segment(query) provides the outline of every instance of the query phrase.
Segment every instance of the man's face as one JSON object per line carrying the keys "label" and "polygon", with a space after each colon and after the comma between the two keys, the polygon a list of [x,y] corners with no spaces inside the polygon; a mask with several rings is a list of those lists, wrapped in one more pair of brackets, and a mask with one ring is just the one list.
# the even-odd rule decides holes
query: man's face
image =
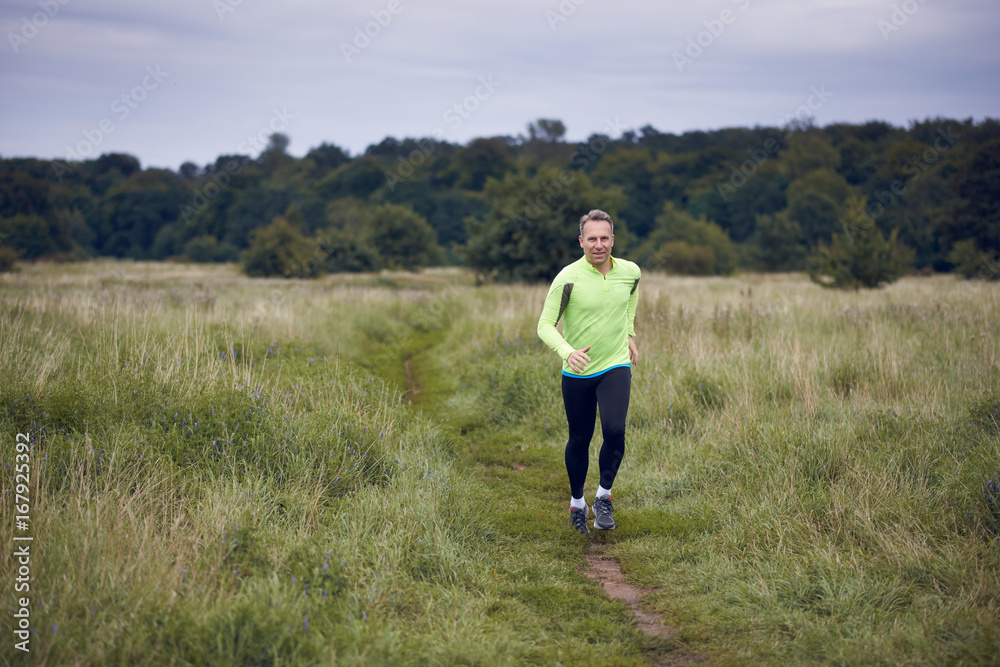
{"label": "man's face", "polygon": [[583,235],[579,237],[580,244],[584,251],[587,261],[595,267],[600,267],[608,260],[613,245],[614,237],[611,231],[611,223],[601,220],[588,220],[583,226]]}

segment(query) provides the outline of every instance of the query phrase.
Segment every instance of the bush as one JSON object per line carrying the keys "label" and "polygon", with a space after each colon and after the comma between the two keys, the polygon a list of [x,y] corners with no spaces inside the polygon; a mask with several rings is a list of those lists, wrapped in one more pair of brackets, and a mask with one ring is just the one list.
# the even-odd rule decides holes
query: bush
{"label": "bush", "polygon": [[237,251],[233,246],[227,243],[221,243],[212,235],[205,234],[196,237],[188,241],[184,246],[184,255],[193,262],[203,263],[233,261],[237,256]]}
{"label": "bush", "polygon": [[684,241],[672,241],[665,244],[654,254],[649,263],[654,268],[677,274],[705,276],[715,274],[715,253],[711,247],[704,245],[691,245]]}
{"label": "bush", "polygon": [[6,239],[6,243],[27,259],[34,259],[51,250],[51,241],[48,225],[44,219],[36,215],[16,215],[6,218],[0,218],[0,238]]}
{"label": "bush", "polygon": [[368,243],[356,234],[347,230],[340,231],[334,228],[317,231],[316,240],[325,258],[323,262],[323,270],[330,273],[351,272],[371,272],[380,270],[383,265],[383,261],[376,247]]}
{"label": "bush", "polygon": [[676,209],[672,202],[667,202],[662,211],[656,218],[655,227],[648,239],[636,252],[635,259],[639,264],[652,269],[692,275],[729,275],[736,269],[738,261],[734,245],[726,232],[717,225],[703,218],[696,218],[684,211]]}
{"label": "bush", "polygon": [[[604,189],[594,185],[585,173],[542,168],[533,177],[525,173],[507,174],[502,180],[488,179],[482,194],[487,213],[482,219],[468,218],[468,242],[463,253],[464,264],[484,278],[505,281],[550,281],[563,267],[580,258],[581,252],[578,241],[580,216],[597,207],[606,211],[617,221],[617,212],[625,203],[624,195],[616,188]],[[615,231],[619,236],[624,230],[622,224],[615,224]],[[620,236],[617,251],[622,249]]]}
{"label": "bush", "polygon": [[844,229],[844,234],[833,234],[831,245],[820,244],[812,259],[813,268],[809,272],[810,280],[824,287],[857,289],[861,287],[874,288],[894,282],[904,275],[913,252],[897,241],[898,229],[892,231],[888,239],[884,238],[874,221],[867,213],[867,202],[865,198],[853,197],[848,201],[846,212],[839,218]]}
{"label": "bush", "polygon": [[301,232],[282,218],[277,218],[269,226],[253,230],[250,235],[250,247],[242,253],[243,270],[247,275],[255,277],[316,277],[322,273],[325,256],[315,242],[304,237]]}
{"label": "bush", "polygon": [[19,258],[19,253],[14,249],[6,245],[0,244],[0,273],[16,271],[17,269],[17,261]]}
{"label": "bush", "polygon": [[807,253],[804,244],[802,227],[785,211],[770,215],[760,215],[756,217],[756,230],[754,235],[755,255],[762,268],[767,271],[780,271],[801,270]]}
{"label": "bush", "polygon": [[364,239],[369,247],[375,248],[388,267],[413,271],[422,267],[439,263],[442,257],[442,251],[436,240],[438,236],[424,217],[414,212],[411,207],[392,204],[384,204],[375,208],[365,226]]}
{"label": "bush", "polygon": [[957,272],[967,279],[1000,280],[1000,265],[997,258],[993,257],[992,253],[980,251],[975,241],[971,239],[966,239],[955,243],[948,256],[948,261],[954,264]]}

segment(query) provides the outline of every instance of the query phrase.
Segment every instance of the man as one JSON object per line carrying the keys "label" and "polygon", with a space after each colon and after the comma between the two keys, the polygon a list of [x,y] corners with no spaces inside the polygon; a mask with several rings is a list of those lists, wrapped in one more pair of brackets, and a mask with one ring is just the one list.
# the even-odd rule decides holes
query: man
{"label": "man", "polygon": [[[600,530],[614,529],[613,507],[610,498],[611,488],[624,454],[626,418],[630,395],[631,365],[637,363],[638,353],[634,340],[634,326],[640,270],[636,264],[611,256],[614,239],[612,217],[597,208],[581,218],[579,242],[584,256],[561,270],[551,285],[537,327],[538,336],[563,359],[562,391],[569,430],[565,459],[571,490],[570,511],[571,527],[587,534],[588,509],[583,490],[589,464],[589,445],[594,432],[596,412],[599,405],[603,442],[599,456],[600,482],[592,508],[595,515],[594,528]],[[555,326],[560,318],[564,318],[564,331],[561,335]]]}

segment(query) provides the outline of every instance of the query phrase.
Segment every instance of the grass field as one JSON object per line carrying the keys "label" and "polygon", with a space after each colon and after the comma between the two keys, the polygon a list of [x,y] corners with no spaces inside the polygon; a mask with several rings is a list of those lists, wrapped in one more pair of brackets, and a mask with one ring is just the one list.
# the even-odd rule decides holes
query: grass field
{"label": "grass field", "polygon": [[[563,450],[566,434],[556,358],[533,334],[545,286],[474,287],[470,276],[455,270],[323,278],[315,281],[249,280],[229,266],[97,262],[78,265],[36,265],[0,278],[0,539],[12,555],[16,536],[30,535],[30,654],[15,649],[18,563],[11,555],[0,559],[5,606],[0,652],[3,664],[297,665],[302,664],[996,664],[1000,641],[1000,286],[942,276],[910,278],[875,292],[830,292],[797,275],[696,279],[648,275],[643,278],[636,326],[642,361],[634,370],[626,456],[614,488],[617,531],[583,536],[569,530]],[[609,599],[585,571],[590,553],[616,558],[629,582],[649,591],[639,605],[672,629],[667,637],[644,636],[626,605]],[[16,529],[16,434],[30,434],[30,531]],[[593,464],[587,499],[598,484]]]}

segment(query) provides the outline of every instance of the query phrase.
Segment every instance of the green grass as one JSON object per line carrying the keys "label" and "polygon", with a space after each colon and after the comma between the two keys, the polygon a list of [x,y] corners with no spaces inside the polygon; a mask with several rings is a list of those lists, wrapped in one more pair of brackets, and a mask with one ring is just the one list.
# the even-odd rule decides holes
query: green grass
{"label": "green grass", "polygon": [[[697,658],[711,664],[989,664],[1000,651],[1000,426],[999,288],[940,277],[908,279],[879,292],[829,293],[796,276],[687,279],[644,276],[637,325],[642,363],[634,371],[626,457],[615,485],[617,531],[580,536],[569,529],[563,449],[566,433],[556,358],[533,334],[545,287],[471,287],[471,277],[452,271],[294,281],[248,280],[229,268],[105,262],[65,267],[30,267],[0,280],[0,470],[12,488],[15,433],[32,432],[32,654],[15,653],[8,637],[0,647],[4,664],[592,664],[635,664]],[[618,558],[629,582],[653,590],[640,604],[678,630],[668,641],[643,637],[623,603],[609,601],[584,572],[592,547]],[[0,497],[0,538],[12,545],[14,502],[9,492]],[[0,578],[13,606],[14,563],[3,558]],[[587,491],[592,496],[597,477],[595,454]]]}

